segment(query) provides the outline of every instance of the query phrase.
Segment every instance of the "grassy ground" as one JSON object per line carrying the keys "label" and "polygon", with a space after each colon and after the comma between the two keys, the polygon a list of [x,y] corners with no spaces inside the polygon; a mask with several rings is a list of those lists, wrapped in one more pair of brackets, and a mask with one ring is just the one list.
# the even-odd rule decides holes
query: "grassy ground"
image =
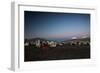
{"label": "grassy ground", "polygon": [[67,45],[63,45],[65,46],[58,46],[55,48],[49,48],[51,47],[47,48],[37,48],[32,46],[28,46],[26,47],[25,45],[24,54],[24,60],[25,62],[30,61],[35,61],[50,60],[57,60],[72,59],[83,59],[90,58],[90,46],[89,45],[85,46],[87,45],[79,46],[72,45],[74,46]]}

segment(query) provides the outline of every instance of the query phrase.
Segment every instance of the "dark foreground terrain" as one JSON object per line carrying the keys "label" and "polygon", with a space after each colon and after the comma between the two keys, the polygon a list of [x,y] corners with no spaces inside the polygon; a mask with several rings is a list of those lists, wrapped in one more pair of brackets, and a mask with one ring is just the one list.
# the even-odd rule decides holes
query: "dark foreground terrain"
{"label": "dark foreground terrain", "polygon": [[52,47],[46,48],[33,48],[33,46],[29,46],[25,47],[24,52],[24,60],[25,62],[30,61],[35,61],[50,60],[57,60],[72,59],[85,59],[90,58],[90,46],[89,45],[87,46],[77,46],[73,45],[75,46],[69,46],[67,45],[65,46],[61,47],[63,46],[58,46],[55,48],[50,48]]}

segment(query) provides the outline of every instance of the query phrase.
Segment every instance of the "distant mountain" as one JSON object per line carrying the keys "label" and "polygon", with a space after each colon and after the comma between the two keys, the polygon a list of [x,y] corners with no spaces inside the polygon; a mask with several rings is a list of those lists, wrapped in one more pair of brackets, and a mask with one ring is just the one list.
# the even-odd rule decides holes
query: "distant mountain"
{"label": "distant mountain", "polygon": [[90,41],[90,38],[82,38],[78,39],[72,39],[74,40],[85,41]]}
{"label": "distant mountain", "polygon": [[25,42],[31,42],[31,41],[35,42],[37,40],[44,41],[48,41],[46,39],[42,38],[32,38],[30,39],[25,39]]}
{"label": "distant mountain", "polygon": [[[40,41],[51,41],[51,40],[48,40],[48,39],[44,39],[44,38],[31,38],[31,39],[25,39],[25,42],[35,42],[36,40],[40,40]],[[87,38],[70,39],[70,40],[66,40],[61,42],[70,42],[70,41],[90,41],[90,38],[89,37]],[[52,40],[52,41],[54,41]]]}
{"label": "distant mountain", "polygon": [[76,41],[90,41],[90,40],[89,36],[88,38],[84,38],[74,39],[63,41],[65,42]]}

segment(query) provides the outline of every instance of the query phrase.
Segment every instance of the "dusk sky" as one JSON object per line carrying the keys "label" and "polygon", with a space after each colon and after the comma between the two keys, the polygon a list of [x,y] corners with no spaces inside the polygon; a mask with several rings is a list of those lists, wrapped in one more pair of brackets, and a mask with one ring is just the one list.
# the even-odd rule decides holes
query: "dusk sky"
{"label": "dusk sky", "polygon": [[32,38],[44,38],[50,40],[61,40],[61,41],[70,39],[75,38],[89,37],[90,35],[90,14],[86,14],[72,13],[63,13],[47,12],[43,12],[25,11],[24,14],[24,34],[25,38],[29,39]]}

